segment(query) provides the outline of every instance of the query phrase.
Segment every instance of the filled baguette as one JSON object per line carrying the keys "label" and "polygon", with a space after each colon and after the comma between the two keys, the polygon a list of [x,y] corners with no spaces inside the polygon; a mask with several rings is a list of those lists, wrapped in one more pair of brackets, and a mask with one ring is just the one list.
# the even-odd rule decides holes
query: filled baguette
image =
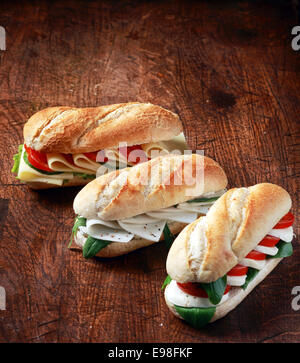
{"label": "filled baguette", "polygon": [[82,248],[84,257],[98,256],[103,257],[112,257],[121,255],[162,240],[167,240],[168,245],[173,242],[173,235],[177,234],[188,224],[197,219],[199,215],[204,215],[211,206],[225,191],[227,183],[227,178],[225,173],[218,163],[207,157],[195,154],[185,155],[179,155],[169,154],[132,167],[109,173],[99,177],[84,187],[76,196],[73,205],[76,216],[73,231],[72,247]]}
{"label": "filled baguette", "polygon": [[289,257],[292,253],[293,225],[294,217],[290,211],[291,205],[291,199],[288,193],[281,187],[270,183],[261,183],[248,188],[237,188],[231,189],[221,196],[209,210],[206,216],[201,217],[184,228],[174,242],[169,252],[166,265],[168,276],[165,283],[165,299],[168,306],[175,315],[185,320],[195,327],[200,328],[207,323],[221,318],[238,305],[277,265],[283,257]]}
{"label": "filled baguette", "polygon": [[174,113],[159,106],[148,103],[131,102],[122,104],[85,108],[63,107],[51,107],[40,111],[33,115],[24,126],[24,144],[19,146],[19,152],[14,157],[15,162],[12,171],[17,174],[17,178],[25,182],[32,188],[36,189],[65,186],[84,185],[99,175],[122,168],[132,166],[140,162],[144,162],[152,158],[155,153],[162,152],[166,154],[174,150],[181,152],[188,148],[183,133],[182,125],[178,116]]}

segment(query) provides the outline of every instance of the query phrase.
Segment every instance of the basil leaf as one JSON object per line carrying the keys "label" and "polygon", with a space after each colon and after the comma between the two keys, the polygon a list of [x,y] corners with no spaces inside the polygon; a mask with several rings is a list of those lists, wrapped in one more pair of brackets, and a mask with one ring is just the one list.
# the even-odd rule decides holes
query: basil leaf
{"label": "basil leaf", "polygon": [[18,174],[19,167],[21,159],[22,149],[23,149],[23,145],[19,145],[18,148],[18,153],[13,156],[14,164],[12,169],[11,170],[12,173],[14,173]]}
{"label": "basil leaf", "polygon": [[288,257],[292,255],[293,253],[293,248],[292,243],[288,243],[281,240],[276,244],[276,246],[278,249],[278,251],[276,255],[272,256],[267,256],[267,258],[277,258]]}
{"label": "basil leaf", "polygon": [[77,232],[78,228],[81,226],[86,226],[86,218],[81,217],[77,216],[75,219],[73,228],[72,229],[71,237],[70,242],[68,246],[69,249],[73,241],[74,236]]}
{"label": "basil leaf", "polygon": [[33,169],[43,174],[48,175],[55,175],[62,174],[62,172],[50,172],[39,169],[35,167],[31,164],[30,163],[28,159],[28,157],[26,151],[25,151],[23,155],[24,162]]}
{"label": "basil leaf", "polygon": [[190,308],[182,307],[175,305],[174,304],[175,309],[180,316],[187,322],[192,326],[197,329],[199,329],[206,325],[212,318],[215,313],[216,309],[216,307],[203,308]]}
{"label": "basil leaf", "polygon": [[245,290],[250,282],[254,279],[257,274],[258,274],[259,270],[258,270],[254,268],[248,267],[247,275],[244,285],[240,286]]}
{"label": "basil leaf", "polygon": [[212,304],[216,305],[221,301],[222,297],[223,297],[227,282],[227,275],[224,275],[224,276],[213,282],[209,283],[201,283],[201,287],[205,290],[208,296],[209,300]]}
{"label": "basil leaf", "polygon": [[213,202],[220,198],[221,197],[215,197],[211,198],[197,198],[190,200],[187,201],[187,203],[192,203],[205,202],[210,203],[208,202]]}
{"label": "basil leaf", "polygon": [[171,281],[172,280],[170,276],[168,275],[165,280],[161,288],[161,290],[164,290],[166,287]]}
{"label": "basil leaf", "polygon": [[169,228],[167,223],[166,223],[163,231],[164,237],[164,239],[168,248],[170,248],[175,239],[175,237],[171,232]]}
{"label": "basil leaf", "polygon": [[95,256],[100,250],[104,248],[112,242],[110,241],[100,240],[92,237],[90,236],[89,235],[83,247],[83,257],[87,259]]}

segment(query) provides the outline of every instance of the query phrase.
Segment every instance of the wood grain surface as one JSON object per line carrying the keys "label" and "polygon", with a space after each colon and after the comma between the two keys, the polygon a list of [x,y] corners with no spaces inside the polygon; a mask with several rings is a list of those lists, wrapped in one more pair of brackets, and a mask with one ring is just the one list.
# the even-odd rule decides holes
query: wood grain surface
{"label": "wood grain surface", "polygon": [[6,310],[0,311],[0,342],[300,342],[300,312],[292,309],[292,287],[300,285],[300,250],[298,237],[294,239],[294,255],[283,262],[228,316],[198,331],[176,318],[169,312],[160,289],[166,275],[165,266],[167,250],[163,243],[121,257],[107,260],[83,259],[81,253],[72,252],[67,248],[74,216],[71,204],[79,188],[66,188],[37,192],[30,190],[10,173],[13,155],[22,141],[23,124],[35,112],[48,106],[65,105],[82,107],[132,101],[153,102],[180,114],[190,148],[203,150],[223,166],[229,178],[229,186],[247,186],[266,181],[280,184],[290,192],[296,217],[295,232],[299,234],[300,116],[300,53],[291,49],[291,28],[297,24],[297,1],[64,1],[0,1],[0,25],[6,29],[6,51],[0,51],[0,143],[1,156],[0,233],[0,285],[6,289]]}

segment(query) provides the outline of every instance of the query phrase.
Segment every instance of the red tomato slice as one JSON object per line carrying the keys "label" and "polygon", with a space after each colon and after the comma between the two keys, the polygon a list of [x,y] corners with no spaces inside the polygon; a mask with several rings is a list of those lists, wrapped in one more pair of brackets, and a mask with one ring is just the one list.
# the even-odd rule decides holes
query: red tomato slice
{"label": "red tomato slice", "polygon": [[242,276],[247,274],[248,268],[247,266],[243,266],[239,264],[238,264],[230,270],[227,274],[227,275],[232,276]]}
{"label": "red tomato slice", "polygon": [[294,216],[291,212],[288,212],[273,228],[274,229],[281,229],[289,227],[293,225],[295,217]]}
{"label": "red tomato slice", "polygon": [[105,156],[105,150],[101,150],[97,152],[96,153],[96,157],[95,161],[101,163],[105,163],[109,160],[108,157]]}
{"label": "red tomato slice", "polygon": [[255,250],[253,250],[245,257],[247,258],[257,260],[264,260],[266,258],[266,254],[263,253]]}
{"label": "red tomato slice", "polygon": [[130,162],[134,164],[137,164],[141,162],[145,162],[149,160],[150,160],[140,145],[132,145],[134,146],[125,147],[121,147],[119,148],[119,152]]}
{"label": "red tomato slice", "polygon": [[50,169],[48,165],[46,153],[42,153],[32,149],[32,148],[27,147],[24,143],[24,145],[27,155],[28,160],[31,165],[38,169],[50,172],[54,170],[52,170]]}
{"label": "red tomato slice", "polygon": [[68,163],[74,166],[77,166],[74,164],[73,155],[71,154],[62,154],[62,155],[66,160]]}
{"label": "red tomato slice", "polygon": [[96,161],[96,157],[97,158],[98,151],[94,152],[84,153],[85,156],[93,161],[97,162]]}
{"label": "red tomato slice", "polygon": [[280,240],[281,239],[273,236],[267,235],[259,244],[259,245],[267,247],[274,247]]}
{"label": "red tomato slice", "polygon": [[[208,296],[205,290],[202,288],[200,283],[191,283],[193,282],[185,283],[181,283],[177,282],[178,287],[184,292],[195,297],[208,298]],[[224,290],[224,295],[228,293],[231,287],[229,286],[231,285],[226,285],[225,292]]]}

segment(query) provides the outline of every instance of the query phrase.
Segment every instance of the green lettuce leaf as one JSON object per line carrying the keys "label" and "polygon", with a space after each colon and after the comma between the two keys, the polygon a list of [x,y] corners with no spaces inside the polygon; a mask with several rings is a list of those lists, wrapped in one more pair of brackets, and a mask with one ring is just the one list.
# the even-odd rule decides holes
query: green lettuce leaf
{"label": "green lettuce leaf", "polygon": [[172,280],[170,276],[168,275],[165,280],[161,288],[161,290],[164,290],[166,287],[171,281]]}
{"label": "green lettuce leaf", "polygon": [[224,275],[224,276],[213,282],[207,283],[201,283],[201,287],[205,290],[208,296],[209,300],[212,304],[216,305],[221,301],[222,297],[223,297],[227,282],[227,275]]}
{"label": "green lettuce leaf", "polygon": [[164,237],[165,242],[168,248],[170,248],[173,243],[175,239],[175,237],[171,232],[169,228],[167,223],[166,223],[163,231]]}
{"label": "green lettuce leaf", "polygon": [[293,248],[292,243],[288,243],[281,240],[276,244],[276,246],[278,249],[278,251],[276,255],[272,256],[269,256],[268,254],[267,258],[277,258],[288,257],[292,255],[293,253]]}
{"label": "green lettuce leaf", "polygon": [[216,309],[216,307],[203,308],[194,308],[196,307],[190,308],[182,307],[175,305],[174,304],[175,309],[180,316],[187,322],[192,326],[197,329],[199,329],[206,325],[211,320],[215,313]]}
{"label": "green lettuce leaf", "polygon": [[251,267],[248,267],[247,275],[244,285],[240,286],[245,290],[246,289],[250,282],[254,279],[257,274],[258,274],[259,270],[256,269]]}
{"label": "green lettuce leaf", "polygon": [[208,202],[213,202],[220,198],[221,197],[213,197],[211,198],[197,198],[190,200],[187,201],[187,203],[205,202],[210,203]]}
{"label": "green lettuce leaf", "polygon": [[18,146],[18,153],[13,156],[14,164],[12,169],[11,170],[12,173],[14,173],[18,174],[19,167],[20,163],[21,157],[23,146],[23,144]]}
{"label": "green lettuce leaf", "polygon": [[77,172],[73,172],[73,175],[76,176],[81,177],[81,178],[86,180],[87,179],[95,179],[96,177],[96,175],[94,174],[81,173]]}
{"label": "green lettuce leaf", "polygon": [[110,241],[100,240],[92,237],[90,236],[89,235],[83,247],[83,257],[87,259],[95,256],[100,250],[104,248],[112,242]]}
{"label": "green lettuce leaf", "polygon": [[81,217],[77,216],[75,219],[73,228],[72,229],[71,237],[70,242],[68,246],[69,249],[71,247],[74,237],[74,236],[77,232],[78,228],[81,226],[86,226],[86,218]]}

